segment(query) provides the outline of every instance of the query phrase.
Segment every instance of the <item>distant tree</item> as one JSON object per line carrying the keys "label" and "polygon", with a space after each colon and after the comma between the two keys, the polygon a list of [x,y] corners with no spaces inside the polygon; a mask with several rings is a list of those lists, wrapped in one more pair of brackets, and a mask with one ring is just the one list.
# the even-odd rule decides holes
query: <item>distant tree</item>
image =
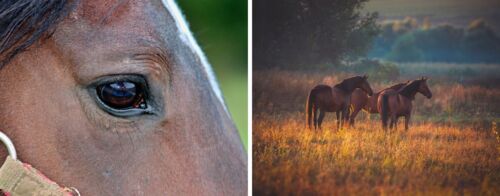
{"label": "distant tree", "polygon": [[382,22],[380,26],[380,34],[373,40],[375,40],[371,50],[368,54],[368,57],[373,58],[378,58],[386,56],[391,51],[394,44],[398,39],[399,37],[416,29],[416,20],[410,17],[406,17],[404,20],[398,21]]}
{"label": "distant tree", "polygon": [[254,0],[253,41],[254,67],[259,68],[281,66],[302,66],[337,63],[343,60],[354,59],[367,53],[372,43],[372,39],[377,35],[379,30],[375,21],[377,17],[377,13],[368,13],[364,14],[360,12],[366,0]]}
{"label": "distant tree", "polygon": [[394,61],[404,62],[413,61],[418,61],[422,60],[422,56],[423,56],[422,52],[416,47],[416,43],[415,38],[412,34],[405,34],[405,35],[398,38],[394,44],[390,53],[388,54],[387,55],[387,59]]}
{"label": "distant tree", "polygon": [[401,62],[447,62],[470,63],[500,63],[500,38],[496,32],[483,19],[473,20],[467,28],[458,27],[447,24],[444,24],[431,27],[425,23],[419,27],[414,19],[405,18],[407,19],[387,22],[382,23],[381,27],[382,31],[375,39],[374,46],[369,53],[368,58],[379,58]]}
{"label": "distant tree", "polygon": [[416,30],[412,33],[414,37],[416,46],[423,54],[422,58],[420,60],[435,62],[447,62],[460,61],[462,57],[460,51],[460,47],[464,32],[463,29],[454,27],[450,25],[440,25],[433,28],[426,29]]}
{"label": "distant tree", "polygon": [[472,21],[469,26],[466,30],[462,45],[463,54],[469,54],[470,59],[469,57],[468,61],[477,62],[485,62],[489,63],[496,62],[500,62],[500,38],[489,25],[484,22],[484,20],[478,19],[479,20]]}

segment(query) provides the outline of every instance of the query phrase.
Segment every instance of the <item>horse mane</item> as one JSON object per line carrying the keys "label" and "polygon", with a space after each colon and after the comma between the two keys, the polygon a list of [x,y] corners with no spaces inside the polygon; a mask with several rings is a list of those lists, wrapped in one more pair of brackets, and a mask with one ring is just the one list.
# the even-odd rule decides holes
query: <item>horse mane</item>
{"label": "horse mane", "polygon": [[394,85],[387,88],[385,89],[391,89],[398,90],[408,84],[409,83],[404,82],[406,83],[399,83]]}
{"label": "horse mane", "polygon": [[38,40],[42,38],[46,38],[50,36],[50,30],[59,22],[71,11],[78,0],[2,0],[0,7],[0,69],[5,65],[19,53],[26,49]]}
{"label": "horse mane", "polygon": [[341,82],[333,86],[347,92],[351,92],[355,89],[352,84],[352,83],[356,81],[353,80],[358,80],[362,78],[360,76],[356,76],[349,78],[345,79]]}
{"label": "horse mane", "polygon": [[398,91],[399,93],[400,94],[413,100],[416,94],[420,84],[423,80],[413,80],[407,84]]}

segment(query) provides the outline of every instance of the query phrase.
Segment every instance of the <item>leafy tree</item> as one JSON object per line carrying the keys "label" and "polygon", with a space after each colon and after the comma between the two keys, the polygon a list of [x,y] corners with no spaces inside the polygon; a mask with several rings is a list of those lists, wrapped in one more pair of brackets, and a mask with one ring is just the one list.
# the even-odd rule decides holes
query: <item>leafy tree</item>
{"label": "leafy tree", "polygon": [[496,62],[500,62],[500,38],[493,30],[493,29],[482,20],[474,20],[469,26],[466,30],[466,33],[463,39],[462,48],[464,54],[470,54],[469,61],[484,62],[489,62],[487,63]]}
{"label": "leafy tree", "polygon": [[416,46],[415,37],[411,34],[405,34],[405,35],[398,38],[393,46],[392,51],[387,55],[387,59],[395,61],[420,61],[422,58],[422,53]]}
{"label": "leafy tree", "polygon": [[458,27],[446,24],[433,27],[425,24],[420,27],[416,26],[416,22],[408,22],[415,20],[406,19],[402,21],[395,21],[381,24],[382,33],[374,39],[374,46],[369,53],[368,57],[373,58],[384,58],[392,61],[405,62],[448,62],[471,63],[500,63],[500,38],[490,25],[479,19],[475,20],[470,23],[469,27],[465,28]]}
{"label": "leafy tree", "polygon": [[372,13],[361,14],[361,10],[366,0],[255,0],[253,17],[254,67],[259,68],[281,66],[296,66],[326,64],[337,63],[341,61],[354,59],[367,53],[370,48],[373,39],[378,33],[378,27],[375,22],[378,14]]}

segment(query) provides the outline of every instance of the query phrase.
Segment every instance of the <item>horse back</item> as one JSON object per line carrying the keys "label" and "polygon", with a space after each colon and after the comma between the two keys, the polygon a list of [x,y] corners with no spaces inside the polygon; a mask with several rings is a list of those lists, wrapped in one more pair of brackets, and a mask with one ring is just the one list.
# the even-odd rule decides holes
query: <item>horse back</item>
{"label": "horse back", "polygon": [[396,91],[392,89],[386,89],[379,92],[379,94],[377,100],[377,107],[376,107],[379,113],[383,112],[382,111],[382,103],[385,97],[387,98],[387,102],[389,107],[388,106],[387,110],[389,113],[390,114],[393,109],[392,104],[390,104],[392,99],[397,98],[397,91]]}
{"label": "horse back", "polygon": [[338,111],[342,107],[342,103],[345,103],[345,97],[341,97],[342,95],[339,91],[339,90],[326,85],[318,85],[311,90],[311,94],[314,94],[315,100],[314,99],[314,104],[319,106],[319,108],[326,110],[324,111],[333,112]]}
{"label": "horse back", "polygon": [[411,113],[412,105],[411,100],[408,98],[399,94],[397,90],[391,89],[387,89],[383,91],[381,91],[379,96],[377,100],[377,108],[380,113],[382,104],[383,98],[383,96],[387,96],[388,106],[388,110],[389,114],[398,116],[405,115]]}
{"label": "horse back", "polygon": [[320,107],[321,108],[327,108],[331,103],[333,99],[332,94],[332,89],[330,86],[324,85],[316,85],[311,91],[311,95],[314,95],[315,99],[313,100],[314,104]]}

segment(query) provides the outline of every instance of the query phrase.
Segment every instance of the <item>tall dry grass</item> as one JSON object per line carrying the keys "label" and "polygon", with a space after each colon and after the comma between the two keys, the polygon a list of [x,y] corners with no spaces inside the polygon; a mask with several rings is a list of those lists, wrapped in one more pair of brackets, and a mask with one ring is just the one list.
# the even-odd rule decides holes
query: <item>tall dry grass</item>
{"label": "tall dry grass", "polygon": [[[497,149],[500,145],[491,132],[479,131],[473,129],[423,123],[413,126],[410,131],[398,131],[387,133],[378,127],[376,122],[360,122],[355,129],[345,129],[335,131],[333,122],[327,124],[321,132],[304,129],[303,119],[298,118],[274,121],[274,120],[258,119],[254,121],[253,152],[253,178],[254,194],[259,195],[340,195],[348,194],[363,195],[383,194],[426,195],[433,194],[456,195],[498,195],[500,191],[500,155]],[[271,115],[268,119],[273,119]]]}
{"label": "tall dry grass", "polygon": [[[419,95],[414,102],[414,118],[409,131],[404,131],[401,124],[398,131],[386,132],[380,128],[380,122],[377,117],[364,114],[358,117],[356,127],[337,130],[333,113],[327,113],[323,130],[313,131],[305,128],[304,106],[308,91],[318,83],[333,85],[342,79],[357,74],[331,71],[314,71],[256,70],[254,74],[253,103],[254,107],[253,126],[253,190],[256,195],[387,195],[500,195],[500,138],[497,124],[500,114],[500,84],[484,85],[473,78],[438,76],[431,77],[429,85],[434,95],[430,101]],[[375,91],[398,81],[373,81],[368,80]],[[399,80],[415,79],[403,74]]]}

